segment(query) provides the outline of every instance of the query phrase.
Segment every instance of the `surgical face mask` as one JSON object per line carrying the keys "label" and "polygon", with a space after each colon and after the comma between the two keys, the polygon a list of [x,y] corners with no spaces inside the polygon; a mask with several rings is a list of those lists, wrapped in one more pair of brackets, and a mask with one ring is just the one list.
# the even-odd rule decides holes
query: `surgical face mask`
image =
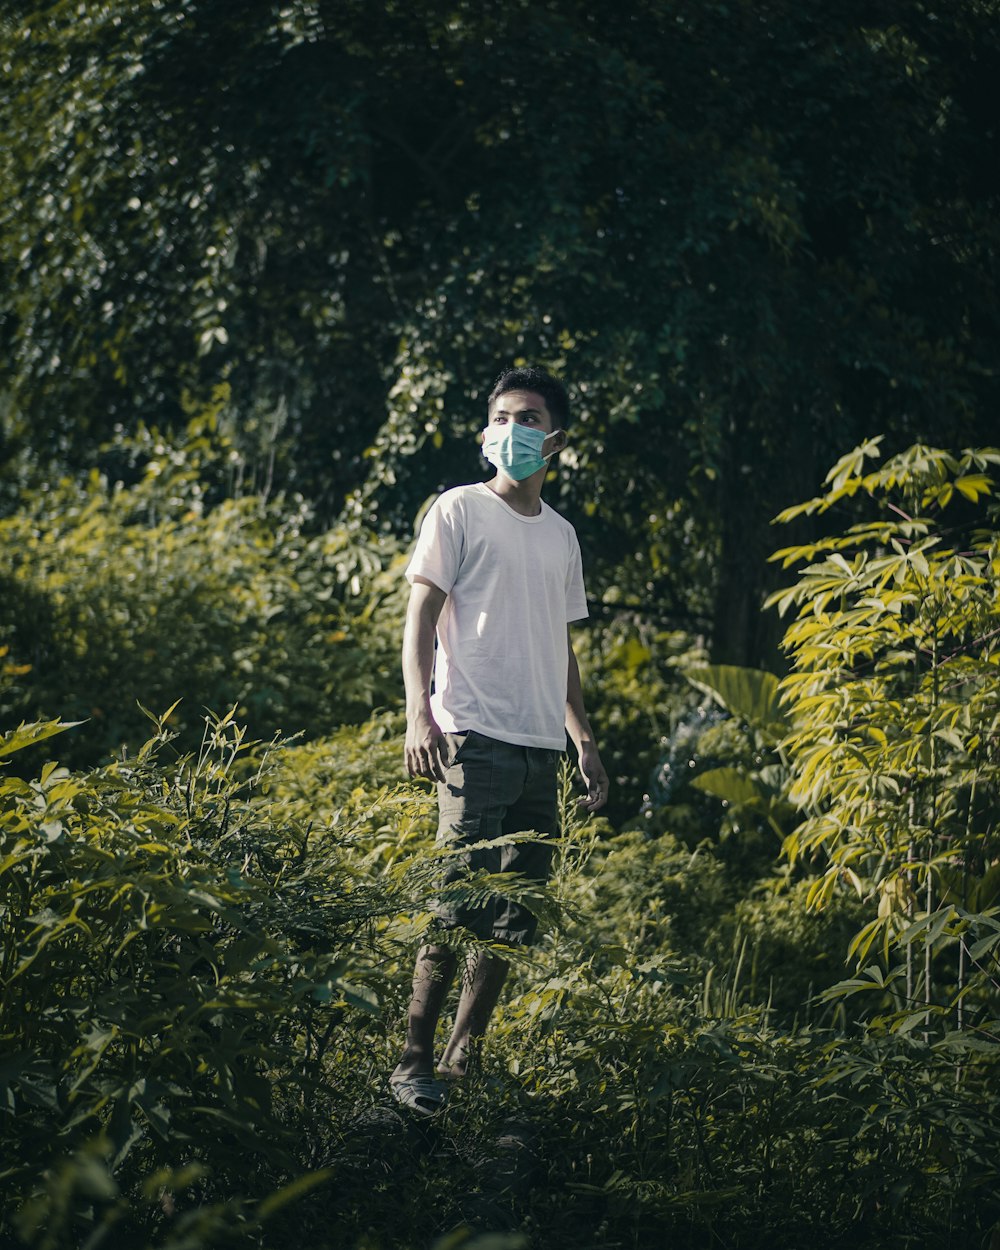
{"label": "surgical face mask", "polygon": [[541,448],[547,436],[545,431],[510,421],[505,424],[490,425],[484,431],[482,449],[484,457],[499,470],[515,481],[524,480],[542,468],[555,452],[542,457]]}

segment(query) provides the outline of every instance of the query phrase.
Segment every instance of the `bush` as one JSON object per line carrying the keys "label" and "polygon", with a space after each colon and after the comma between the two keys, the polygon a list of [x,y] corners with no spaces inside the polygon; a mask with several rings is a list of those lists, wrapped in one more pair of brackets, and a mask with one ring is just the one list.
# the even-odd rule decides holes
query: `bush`
{"label": "bush", "polygon": [[[85,775],[48,763],[34,782],[7,775],[0,783],[0,889],[4,958],[0,1032],[4,1050],[3,1187],[23,1237],[60,1247],[121,1223],[117,1238],[167,1236],[186,1187],[198,1202],[241,1199],[244,1220],[274,1189],[314,1167],[336,1131],[334,1107],[359,1092],[330,1077],[332,1054],[348,1073],[369,1052],[372,1022],[381,1017],[387,973],[414,939],[404,915],[423,915],[431,866],[399,861],[367,871],[352,842],[367,825],[375,793],[342,792],[340,806],[303,820],[292,802],[257,797],[272,765],[267,753],[251,756],[242,730],[229,717],[208,722],[202,748],[196,756],[170,760],[171,734],[164,727],[135,755]],[[408,823],[426,820],[426,802],[409,790],[379,794],[382,822],[392,813],[404,838]],[[65,728],[54,723],[23,727],[0,741],[4,758]]]}
{"label": "bush", "polygon": [[203,708],[233,708],[262,738],[281,732],[323,735],[341,723],[363,720],[374,707],[399,701],[398,648],[403,612],[400,548],[394,543],[343,523],[319,533],[303,502],[254,496],[209,503],[203,459],[226,451],[207,440],[194,424],[187,443],[175,447],[152,440],[138,482],[127,487],[94,474],[84,483],[64,481],[51,491],[31,493],[18,512],[0,521],[0,721],[58,718],[88,722],[65,748],[67,761],[90,765],[142,740],[145,722],[138,699],[159,710],[181,700],[171,723],[190,748],[196,744]]}
{"label": "bush", "polygon": [[820,907],[843,887],[867,900],[870,917],[852,944],[860,975],[841,989],[894,1016],[894,1028],[941,1032],[968,1028],[996,1044],[1000,934],[994,906],[1000,893],[996,815],[1000,801],[1000,701],[997,696],[1000,543],[996,485],[987,473],[1000,464],[1000,450],[985,448],[960,454],[917,445],[873,468],[866,463],[881,456],[877,438],[845,455],[829,472],[823,494],[782,514],[785,521],[803,512],[821,514],[850,500],[862,518],[844,533],[775,553],[787,565],[806,562],[795,585],[772,596],[782,610],[799,609],[783,640],[793,668],[781,684],[792,727],[784,743],[792,768],[788,793],[804,817],[784,846],[790,859],[817,862],[825,869],[809,898]]}
{"label": "bush", "polygon": [[590,623],[574,632],[574,647],[578,656],[588,710],[612,784],[607,813],[613,824],[620,825],[636,816],[649,796],[654,770],[673,729],[692,703],[690,689],[680,673],[683,667],[704,657],[696,642],[684,632],[659,630],[648,626],[627,612],[608,620]]}
{"label": "bush", "polygon": [[[918,1039],[777,1028],[765,1010],[748,1005],[738,968],[706,969],[702,953],[731,885],[707,848],[696,857],[675,841],[628,833],[601,845],[608,828],[569,820],[555,888],[565,912],[520,962],[487,1044],[483,1077],[472,1079],[433,1126],[409,1122],[388,1099],[383,1084],[400,1044],[413,948],[427,932],[434,875],[432,804],[427,787],[399,784],[399,719],[384,715],[321,742],[251,749],[231,718],[209,721],[202,751],[177,759],[165,725],[137,755],[85,774],[48,764],[34,782],[7,775],[0,784],[0,902],[6,952],[0,1022],[4,1051],[3,1183],[8,1199],[0,1241],[61,1250],[96,1244],[176,1250],[218,1246],[410,1248],[464,1244],[457,1227],[525,1231],[531,1245],[700,1245],[718,1239],[742,1250],[804,1243],[881,1247],[941,1239],[971,1244],[997,1216],[995,1063],[972,1056],[957,1081],[951,1055]],[[7,755],[58,730],[48,724],[3,739]],[[507,1235],[489,1244],[515,1250]]]}
{"label": "bush", "polygon": [[856,895],[841,894],[820,912],[808,908],[807,899],[814,883],[811,877],[795,881],[784,875],[765,877],[734,901],[733,907],[719,918],[705,942],[704,953],[716,968],[727,968],[736,958],[740,963],[742,1001],[756,1005],[767,1005],[784,1026],[832,1019],[831,1011],[816,1004],[814,997],[843,979],[850,941],[864,918],[864,906]]}

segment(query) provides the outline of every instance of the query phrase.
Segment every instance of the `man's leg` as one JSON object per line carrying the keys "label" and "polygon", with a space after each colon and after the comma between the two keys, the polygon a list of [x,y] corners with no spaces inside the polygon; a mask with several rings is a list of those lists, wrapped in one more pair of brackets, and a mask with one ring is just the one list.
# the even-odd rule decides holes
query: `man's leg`
{"label": "man's leg", "polygon": [[[527,750],[473,733],[449,736],[450,759],[445,782],[438,785],[439,838],[446,843],[470,846],[503,833],[533,828],[548,832],[555,819],[555,752]],[[508,961],[482,951],[466,969],[452,1033],[437,1071],[461,1077],[467,1071],[498,1002],[508,971]],[[433,1072],[433,1044],[436,1027],[457,960],[448,948],[430,947],[422,950],[418,962],[404,1053],[391,1081]],[[513,944],[531,940],[535,919],[508,900],[494,899],[486,910],[441,902],[435,909],[443,923],[458,924],[479,932],[492,920],[493,937]],[[469,871],[505,869],[504,856],[495,849],[472,851],[450,863],[442,883],[445,889]],[[527,781],[529,792],[539,790],[537,758],[545,760],[548,786],[540,786],[545,793],[544,813],[537,810],[537,794],[529,794],[529,804],[510,829],[504,827],[505,817],[524,800]],[[543,880],[545,872],[527,873]],[[512,862],[510,869],[517,872],[522,865]]]}
{"label": "man's leg", "polygon": [[478,1057],[478,1043],[485,1033],[500,996],[509,968],[508,962],[482,950],[474,959],[467,970],[451,1036],[443,1053],[437,1070],[441,1073],[457,1077],[463,1077]]}
{"label": "man's leg", "polygon": [[[407,1021],[406,1041],[400,1060],[390,1077],[390,1084],[415,1076],[430,1076],[434,1070],[434,1040],[438,1022],[457,966],[457,956],[448,946],[424,945],[417,954]],[[439,826],[439,841],[453,842],[452,824],[464,811],[460,786],[465,777],[456,774],[455,767],[461,748],[466,745],[466,734],[446,734],[446,776],[451,776],[451,784],[438,784]],[[444,905],[439,901],[434,909],[442,923],[450,927],[460,923],[461,918],[455,905]],[[443,888],[462,875],[461,867],[452,861],[442,881]]]}
{"label": "man's leg", "polygon": [[455,970],[457,961],[455,953],[445,946],[423,946],[418,953],[413,980],[413,990],[409,1008],[405,1048],[398,1064],[390,1078],[390,1082],[414,1076],[432,1074],[434,1067],[434,1041],[436,1029]]}
{"label": "man's leg", "polygon": [[[447,735],[451,755],[445,781],[438,787],[439,841],[457,847],[469,847],[500,835],[504,814],[520,793],[524,777],[522,751],[473,732],[459,735]],[[507,962],[484,954],[471,958],[463,972],[462,985],[453,1031],[437,1069],[439,1074],[463,1076],[469,1065],[471,1048],[486,1030],[507,975]],[[493,906],[488,903],[471,904],[459,901],[439,901],[434,910],[444,925],[461,926],[484,937],[489,935]],[[461,883],[470,871],[498,872],[501,862],[498,848],[479,848],[451,858],[441,881],[446,899],[451,887]],[[449,972],[454,972],[454,956]]]}
{"label": "man's leg", "polygon": [[[467,969],[453,1029],[437,1071],[461,1077],[478,1061],[481,1039],[485,1034],[503,988],[510,963],[494,954],[481,951]],[[539,748],[505,748],[506,755],[524,763],[519,769],[508,765],[516,786],[508,792],[508,805],[500,828],[504,834],[532,830],[549,839],[558,836],[557,771],[560,752]],[[493,898],[492,938],[514,947],[532,944],[538,922],[527,907],[509,898]],[[546,882],[551,867],[552,843],[544,841],[511,844],[501,850],[499,869],[505,872],[516,872],[529,881]]]}

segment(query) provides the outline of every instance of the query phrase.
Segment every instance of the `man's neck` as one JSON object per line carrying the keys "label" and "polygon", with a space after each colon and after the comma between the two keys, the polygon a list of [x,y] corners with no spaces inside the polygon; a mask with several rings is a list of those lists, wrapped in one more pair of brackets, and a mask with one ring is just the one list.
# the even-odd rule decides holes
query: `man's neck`
{"label": "man's neck", "polygon": [[541,469],[522,481],[515,481],[499,470],[493,478],[484,484],[516,512],[525,516],[537,516],[541,510],[541,495],[547,469]]}

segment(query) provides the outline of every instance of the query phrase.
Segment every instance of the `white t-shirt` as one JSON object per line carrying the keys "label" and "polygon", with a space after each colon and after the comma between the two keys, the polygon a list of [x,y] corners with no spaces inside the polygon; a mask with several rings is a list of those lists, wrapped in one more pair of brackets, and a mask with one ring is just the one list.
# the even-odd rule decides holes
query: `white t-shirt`
{"label": "white t-shirt", "polygon": [[588,616],[579,544],[572,525],[542,501],[540,515],[521,516],[483,483],[462,486],[443,492],[426,514],[405,575],[410,582],[420,575],[447,594],[438,622],[432,711],[443,732],[476,731],[508,743],[562,750],[566,746],[565,725],[568,653],[567,624]]}

